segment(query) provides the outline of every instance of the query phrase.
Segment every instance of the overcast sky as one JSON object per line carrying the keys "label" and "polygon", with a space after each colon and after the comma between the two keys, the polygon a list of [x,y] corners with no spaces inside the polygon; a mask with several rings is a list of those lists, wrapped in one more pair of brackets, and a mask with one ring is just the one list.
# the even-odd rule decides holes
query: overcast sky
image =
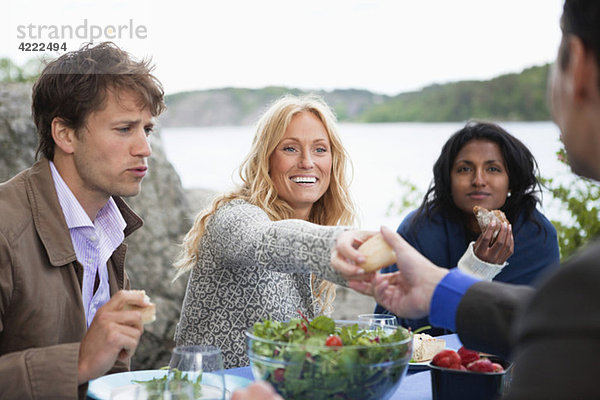
{"label": "overcast sky", "polygon": [[137,57],[152,57],[157,67],[155,72],[168,93],[190,90],[231,86],[255,88],[274,85],[311,89],[362,88],[381,93],[392,94],[418,89],[429,84],[469,79],[488,79],[503,73],[519,72],[524,68],[554,61],[560,37],[559,21],[563,0],[304,0],[300,1],[274,0],[203,0],[186,2],[179,0],[122,1],[52,0],[8,0],[8,13],[4,0],[0,17],[0,57],[8,56],[20,63],[39,53],[18,50],[20,43],[66,43],[67,50],[74,50],[95,35],[95,41],[110,39]]}

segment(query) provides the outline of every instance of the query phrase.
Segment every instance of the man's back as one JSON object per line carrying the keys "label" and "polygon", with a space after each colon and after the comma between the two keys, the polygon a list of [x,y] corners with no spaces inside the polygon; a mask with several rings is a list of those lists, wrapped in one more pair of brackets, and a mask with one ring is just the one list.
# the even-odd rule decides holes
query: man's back
{"label": "man's back", "polygon": [[598,358],[600,351],[600,279],[600,242],[596,241],[561,266],[557,273],[553,274],[536,292],[518,320],[516,328],[515,366],[509,399],[536,399],[561,398],[582,399],[597,398],[599,393],[597,384]]}

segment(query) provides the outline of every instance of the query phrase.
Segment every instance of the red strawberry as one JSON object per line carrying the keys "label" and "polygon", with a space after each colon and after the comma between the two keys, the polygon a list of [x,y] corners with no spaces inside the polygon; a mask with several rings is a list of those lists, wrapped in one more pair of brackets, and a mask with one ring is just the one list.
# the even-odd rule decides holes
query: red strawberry
{"label": "red strawberry", "polygon": [[468,363],[467,369],[471,371],[478,372],[494,372],[494,367],[492,363],[489,359],[485,358],[481,358],[478,360],[474,361],[469,364]]}
{"label": "red strawberry", "polygon": [[443,350],[436,354],[432,360],[432,364],[443,368],[460,369],[461,364],[461,360],[459,355],[454,350],[450,350],[446,349],[448,350]]}
{"label": "red strawberry", "polygon": [[494,367],[494,372],[503,372],[504,370],[503,366],[501,364],[497,363],[492,363],[493,369]]}
{"label": "red strawberry", "polygon": [[285,369],[283,368],[277,368],[274,372],[274,379],[278,382],[283,382],[285,379],[284,374],[285,376]]}
{"label": "red strawberry", "polygon": [[468,349],[463,346],[458,350],[458,355],[460,356],[462,365],[466,366],[470,363],[479,359],[480,358],[479,353],[473,350]]}

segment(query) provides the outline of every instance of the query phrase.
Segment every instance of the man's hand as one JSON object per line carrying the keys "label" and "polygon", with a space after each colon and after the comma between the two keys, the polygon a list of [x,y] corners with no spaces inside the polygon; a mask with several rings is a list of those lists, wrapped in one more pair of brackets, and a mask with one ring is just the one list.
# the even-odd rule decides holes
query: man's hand
{"label": "man's hand", "polygon": [[350,287],[364,294],[372,294],[378,303],[398,316],[408,318],[418,318],[428,315],[432,296],[436,286],[449,271],[436,266],[423,256],[411,246],[399,235],[386,227],[382,227],[381,232],[386,241],[394,250],[396,254],[398,271],[393,273],[385,274],[377,273],[372,281],[353,281],[349,283]]}
{"label": "man's hand", "polygon": [[503,264],[514,253],[514,239],[512,233],[512,226],[509,224],[501,224],[499,232],[492,246],[490,247],[493,232],[498,228],[493,221],[479,237],[473,246],[473,252],[480,260],[494,264]]}
{"label": "man's hand", "polygon": [[105,374],[114,364],[118,360],[125,360],[133,355],[143,332],[142,316],[140,311],[122,311],[125,304],[136,305],[142,307],[146,306],[143,293],[134,291],[119,291],[103,306],[97,311],[89,328],[80,345],[78,364],[78,384],[82,384]]}
{"label": "man's hand", "polygon": [[366,271],[357,265],[365,261],[365,257],[357,250],[361,244],[376,233],[372,231],[364,231],[351,230],[343,232],[339,235],[336,241],[336,245],[332,251],[331,262],[332,267],[342,275],[347,281],[370,279],[375,274],[371,273],[366,273]]}
{"label": "man's hand", "polygon": [[264,381],[259,381],[252,384],[246,388],[237,390],[232,394],[231,400],[283,400],[283,398],[276,393],[272,386],[268,383]]}

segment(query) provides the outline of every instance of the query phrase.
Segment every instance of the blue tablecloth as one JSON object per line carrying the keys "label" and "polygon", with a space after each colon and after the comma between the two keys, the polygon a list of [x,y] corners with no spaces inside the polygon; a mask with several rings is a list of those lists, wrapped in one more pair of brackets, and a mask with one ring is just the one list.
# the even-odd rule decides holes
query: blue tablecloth
{"label": "blue tablecloth", "polygon": [[[391,400],[398,400],[402,399],[415,400],[432,400],[432,391],[431,387],[430,374],[429,370],[420,370],[414,371],[409,368],[407,374],[402,381],[398,389],[391,398]],[[242,368],[227,369],[226,374],[243,377],[254,381],[250,367],[240,367]],[[446,347],[451,349],[458,350],[462,345],[456,333],[449,335],[444,335],[439,337],[446,340]]]}

